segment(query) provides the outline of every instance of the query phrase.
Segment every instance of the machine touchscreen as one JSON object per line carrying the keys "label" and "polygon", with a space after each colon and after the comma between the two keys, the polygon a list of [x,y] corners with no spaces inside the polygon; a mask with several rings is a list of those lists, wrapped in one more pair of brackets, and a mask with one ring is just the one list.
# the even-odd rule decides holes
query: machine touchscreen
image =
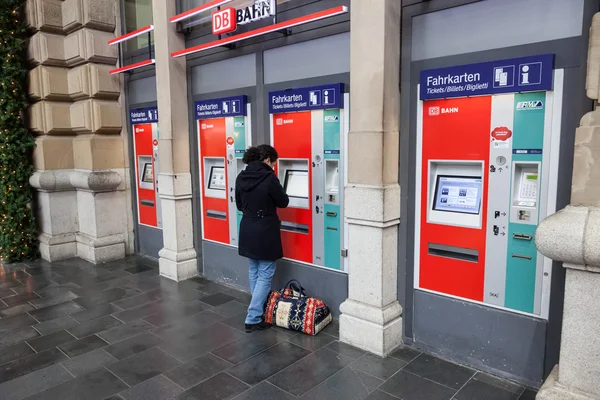
{"label": "machine touchscreen", "polygon": [[291,197],[308,199],[308,189],[309,185],[308,176],[308,171],[304,170],[287,170],[285,176],[284,185],[284,189],[288,196]]}
{"label": "machine touchscreen", "polygon": [[153,168],[151,163],[145,163],[143,169],[142,178],[142,182],[147,183],[153,183]]}
{"label": "machine touchscreen", "polygon": [[479,214],[481,201],[482,187],[482,181],[481,177],[458,176],[438,175],[437,177],[433,209],[437,211],[461,213],[474,214]]}
{"label": "machine touchscreen", "polygon": [[215,166],[211,166],[208,184],[208,189],[219,190],[225,190],[226,183],[225,178],[225,171],[224,167]]}

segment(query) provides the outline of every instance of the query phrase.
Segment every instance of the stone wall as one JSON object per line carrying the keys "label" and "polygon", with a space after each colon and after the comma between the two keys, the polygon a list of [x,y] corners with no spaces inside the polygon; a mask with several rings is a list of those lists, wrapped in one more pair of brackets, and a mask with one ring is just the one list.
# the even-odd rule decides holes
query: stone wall
{"label": "stone wall", "polygon": [[118,55],[116,46],[108,46],[107,42],[114,37],[118,26],[118,3],[114,0],[28,0],[26,16],[32,34],[28,48],[28,58],[31,68],[29,76],[29,95],[31,103],[29,110],[28,127],[36,137],[34,157],[35,173],[30,182],[36,190],[36,211],[40,233],[39,240],[42,257],[50,261],[79,257],[95,263],[121,258],[132,249],[132,230],[128,182],[126,135],[122,128],[123,113],[119,100],[121,96],[121,84],[118,76],[111,76],[108,71],[116,65]]}

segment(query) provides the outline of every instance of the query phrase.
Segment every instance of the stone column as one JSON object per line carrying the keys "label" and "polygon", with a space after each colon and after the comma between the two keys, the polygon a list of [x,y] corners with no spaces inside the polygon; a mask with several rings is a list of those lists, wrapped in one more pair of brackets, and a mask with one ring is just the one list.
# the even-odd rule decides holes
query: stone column
{"label": "stone column", "polygon": [[193,238],[192,189],[190,167],[190,148],[188,114],[186,62],[185,57],[171,58],[170,53],[185,48],[184,36],[176,32],[176,24],[169,23],[168,18],[176,14],[176,1],[153,0],[152,7],[154,18],[154,36],[161,39],[155,41],[156,74],[159,122],[159,146],[160,168],[158,180],[158,191],[161,199],[164,247],[159,252],[159,266],[161,275],[177,281],[184,280],[197,275],[196,253]]}
{"label": "stone column", "polygon": [[386,356],[402,343],[402,309],[397,300],[397,268],[398,226],[400,219],[400,188],[398,182],[399,144],[399,104],[400,22],[401,5],[398,0],[351,0],[351,81],[348,186],[345,193],[345,213],[349,231],[349,297],[340,307],[340,340],[381,356]]}

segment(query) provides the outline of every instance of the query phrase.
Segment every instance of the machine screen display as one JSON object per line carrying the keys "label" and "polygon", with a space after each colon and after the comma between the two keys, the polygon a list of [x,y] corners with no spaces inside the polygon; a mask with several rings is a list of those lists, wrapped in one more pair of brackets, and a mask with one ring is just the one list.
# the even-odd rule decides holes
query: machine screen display
{"label": "machine screen display", "polygon": [[308,171],[304,170],[287,170],[285,175],[284,188],[285,191],[289,197],[304,198],[308,199],[308,188],[309,184],[308,175]]}
{"label": "machine screen display", "polygon": [[474,214],[479,214],[481,201],[482,187],[482,181],[481,177],[437,175],[436,189],[433,209],[437,211],[452,212]]}
{"label": "machine screen display", "polygon": [[226,183],[225,178],[225,171],[224,167],[212,166],[211,167],[208,185],[208,189],[221,190],[225,190]]}
{"label": "machine screen display", "polygon": [[153,183],[153,171],[152,164],[150,163],[145,163],[144,166],[142,176],[142,182],[149,183]]}

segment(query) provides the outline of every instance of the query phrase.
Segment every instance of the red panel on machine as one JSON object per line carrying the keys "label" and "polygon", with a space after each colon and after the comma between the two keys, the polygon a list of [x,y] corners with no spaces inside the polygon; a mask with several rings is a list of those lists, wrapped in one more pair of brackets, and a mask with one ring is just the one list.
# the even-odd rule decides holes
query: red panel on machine
{"label": "red panel on machine", "polygon": [[[142,224],[157,227],[156,198],[156,193],[155,189],[148,189],[140,187],[141,174],[145,171],[140,171],[140,169],[145,167],[139,165],[139,157],[142,156],[150,157],[152,161],[152,172],[157,173],[154,169],[153,146],[152,142],[153,138],[152,124],[133,125],[135,153],[136,173],[136,182],[138,194],[138,203],[139,223]],[[152,183],[154,186],[154,178]]]}
{"label": "red panel on machine", "polygon": [[[227,192],[224,198],[215,198],[206,196],[206,189],[207,185],[204,158],[207,157],[219,157],[226,161],[226,131],[225,118],[214,118],[216,119],[198,120],[200,136],[199,141],[201,155],[200,160],[202,180],[202,206],[204,229],[204,238],[226,244],[229,244],[229,232]],[[217,211],[225,214],[227,218],[221,219],[207,216],[207,210]],[[225,177],[227,177],[227,164],[225,161]],[[225,187],[229,187],[227,181]]]}
{"label": "red panel on machine", "polygon": [[272,115],[273,133],[274,146],[280,159],[304,159],[309,160],[308,176],[309,180],[309,209],[293,208],[280,209],[278,212],[281,220],[309,226],[308,227],[309,234],[296,233],[282,230],[281,234],[283,246],[284,257],[309,263],[313,262],[312,244],[313,238],[312,215],[311,208],[313,203],[312,194],[312,167],[310,162],[312,157],[311,146],[311,111],[303,111],[305,112],[285,113]]}
{"label": "red panel on machine", "polygon": [[[479,301],[483,300],[484,290],[485,246],[486,235],[487,191],[488,181],[484,178],[481,205],[482,228],[478,229],[427,223],[428,197],[429,160],[484,160],[484,174],[488,169],[491,114],[491,96],[431,101],[423,102],[423,122],[421,222],[420,263],[419,285],[422,288]],[[436,256],[428,254],[428,243],[435,243],[477,250],[479,255],[477,263]]]}

